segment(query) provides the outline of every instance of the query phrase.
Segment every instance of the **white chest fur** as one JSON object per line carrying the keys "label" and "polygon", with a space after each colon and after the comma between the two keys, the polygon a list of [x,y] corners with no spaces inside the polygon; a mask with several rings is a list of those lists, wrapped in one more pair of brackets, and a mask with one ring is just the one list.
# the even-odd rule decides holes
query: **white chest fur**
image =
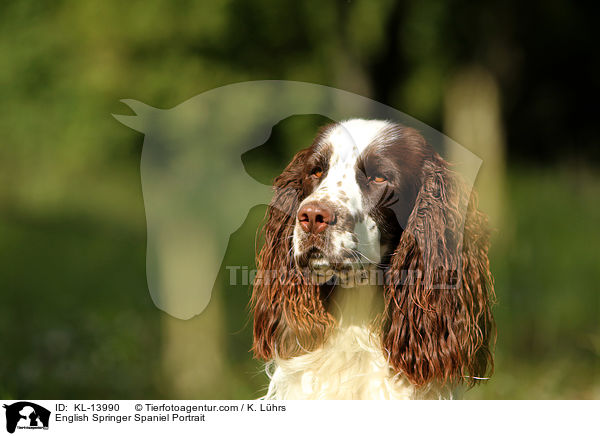
{"label": "white chest fur", "polygon": [[275,367],[265,399],[412,399],[416,396],[414,387],[402,376],[394,376],[375,338],[369,331],[367,327],[353,325],[345,327],[341,327],[332,335],[324,346],[317,350],[288,360],[276,359],[272,363]]}
{"label": "white chest fur", "polygon": [[334,293],[331,307],[333,315],[338,319],[338,325],[323,346],[316,350],[290,359],[275,359],[267,365],[267,372],[271,380],[265,399],[450,399],[454,396],[450,389],[439,389],[432,386],[418,389],[401,374],[396,373],[388,363],[387,357],[382,349],[378,333],[373,331],[373,320],[383,311],[382,290],[379,286],[361,286],[353,288],[340,288]]}

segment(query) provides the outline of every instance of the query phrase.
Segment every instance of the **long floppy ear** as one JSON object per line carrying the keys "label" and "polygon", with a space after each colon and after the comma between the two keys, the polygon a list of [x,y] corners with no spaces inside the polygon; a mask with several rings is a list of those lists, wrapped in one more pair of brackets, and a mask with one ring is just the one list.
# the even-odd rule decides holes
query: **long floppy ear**
{"label": "long floppy ear", "polygon": [[293,257],[293,233],[298,207],[302,199],[302,166],[309,153],[309,148],[297,154],[283,172],[274,182],[275,193],[267,212],[267,221],[263,229],[264,243],[257,257],[257,266],[258,270],[254,283],[251,302],[254,312],[254,336],[253,349],[255,357],[266,360],[274,358],[289,358],[314,349],[324,342],[329,329],[333,323],[333,318],[327,313],[319,294],[319,286],[311,282],[296,268]]}
{"label": "long floppy ear", "polygon": [[472,385],[493,370],[493,360],[489,343],[495,327],[490,307],[494,294],[487,253],[489,241],[486,217],[477,210],[475,197],[468,193],[440,156],[434,153],[433,157],[424,162],[421,177],[422,185],[397,248],[392,257],[386,279],[384,320],[382,338],[383,347],[389,354],[389,362],[397,371],[401,372],[413,383],[420,386],[433,382],[443,385],[467,382]]}

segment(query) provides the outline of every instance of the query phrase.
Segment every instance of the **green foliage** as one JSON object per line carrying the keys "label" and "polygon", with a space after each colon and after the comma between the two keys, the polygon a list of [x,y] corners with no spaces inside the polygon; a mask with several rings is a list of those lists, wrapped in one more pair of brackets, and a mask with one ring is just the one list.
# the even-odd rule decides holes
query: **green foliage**
{"label": "green foliage", "polygon": [[600,260],[598,256],[600,211],[600,174],[585,168],[542,168],[518,166],[509,171],[507,205],[510,223],[496,232],[497,248],[491,253],[498,303],[494,310],[498,326],[496,374],[488,384],[469,392],[469,398],[510,399],[532,399],[597,398],[600,394],[600,380],[598,376],[600,352],[600,293]]}

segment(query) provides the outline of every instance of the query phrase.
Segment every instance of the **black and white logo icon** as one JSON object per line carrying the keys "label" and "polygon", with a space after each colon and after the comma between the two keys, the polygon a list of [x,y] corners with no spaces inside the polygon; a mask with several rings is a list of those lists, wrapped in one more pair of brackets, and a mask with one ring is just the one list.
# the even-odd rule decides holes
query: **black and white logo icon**
{"label": "black and white logo icon", "polygon": [[43,407],[31,402],[22,401],[7,405],[2,405],[6,410],[6,430],[10,433],[14,433],[15,429],[48,429],[50,416],[51,412]]}

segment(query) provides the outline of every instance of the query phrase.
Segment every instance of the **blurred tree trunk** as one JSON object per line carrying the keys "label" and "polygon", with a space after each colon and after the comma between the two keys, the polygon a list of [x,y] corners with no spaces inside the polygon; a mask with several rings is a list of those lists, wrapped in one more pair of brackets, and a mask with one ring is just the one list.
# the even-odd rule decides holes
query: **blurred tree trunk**
{"label": "blurred tree trunk", "polygon": [[[226,339],[223,312],[223,299],[218,285],[199,283],[194,271],[199,271],[208,274],[220,265],[209,235],[197,229],[201,224],[183,219],[177,221],[171,226],[161,228],[158,237],[159,253],[157,266],[161,292],[158,296],[160,308],[180,318],[173,317],[165,313],[162,317],[162,370],[163,389],[168,397],[179,399],[220,399],[229,398],[231,386],[226,381],[231,379],[224,376],[230,369],[225,357]],[[180,207],[177,211],[182,215],[185,211],[185,207]]]}
{"label": "blurred tree trunk", "polygon": [[[444,128],[447,135],[481,158],[483,162],[475,183],[475,187],[479,195],[479,208],[488,215],[493,232],[493,240],[505,240],[505,235],[501,238],[497,238],[500,228],[504,234],[506,229],[505,198],[505,149],[504,134],[501,119],[501,106],[498,83],[488,71],[478,66],[461,68],[450,80],[445,92],[444,107]],[[448,157],[453,160],[452,154]]]}
{"label": "blurred tree trunk", "polygon": [[214,291],[210,302],[202,313],[188,320],[181,320],[164,314],[162,318],[163,330],[163,375],[165,379],[166,395],[171,398],[182,399],[225,399],[230,397],[232,387],[227,383],[228,377],[225,376],[228,371],[225,355],[225,338],[222,311],[223,304],[218,291]]}

